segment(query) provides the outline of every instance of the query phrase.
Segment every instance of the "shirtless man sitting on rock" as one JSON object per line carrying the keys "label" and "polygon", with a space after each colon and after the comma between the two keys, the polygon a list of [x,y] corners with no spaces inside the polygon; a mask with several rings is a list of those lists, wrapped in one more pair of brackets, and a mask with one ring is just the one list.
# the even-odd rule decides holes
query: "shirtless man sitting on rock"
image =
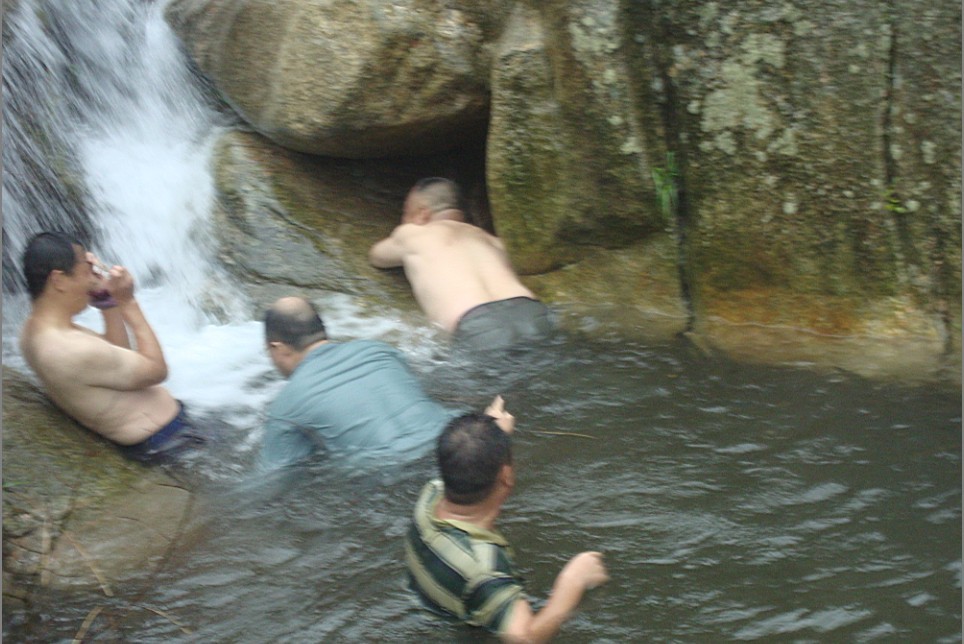
{"label": "shirtless man sitting on rock", "polygon": [[457,185],[449,180],[435,177],[420,180],[410,191],[404,203],[401,222],[388,237],[373,245],[369,254],[370,263],[377,268],[403,267],[417,301],[430,320],[452,335],[456,346],[479,351],[508,348],[544,339],[550,335],[552,328],[547,309],[520,281],[513,269],[504,246],[499,239],[480,228],[466,222]]}
{"label": "shirtless man sitting on rock", "polygon": [[[23,266],[33,307],[21,333],[21,350],[27,362],[43,384],[49,396],[60,409],[84,426],[119,445],[127,456],[144,461],[161,460],[177,453],[189,445],[204,441],[189,424],[181,404],[161,384],[169,373],[160,344],[135,299],[133,278],[123,266],[114,266],[107,271],[100,269],[98,260],[75,239],[58,232],[43,232],[31,238],[23,256]],[[76,324],[72,318],[85,310],[89,304],[102,310],[105,332],[100,334]],[[133,334],[133,348],[128,333]]]}

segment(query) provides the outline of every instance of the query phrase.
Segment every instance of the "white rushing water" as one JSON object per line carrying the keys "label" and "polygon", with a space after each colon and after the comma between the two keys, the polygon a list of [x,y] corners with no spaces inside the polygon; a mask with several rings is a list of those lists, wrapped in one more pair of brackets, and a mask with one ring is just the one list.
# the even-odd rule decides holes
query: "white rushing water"
{"label": "white rushing water", "polygon": [[[45,108],[30,115],[37,122],[25,127],[15,109],[5,104],[4,125],[8,132],[40,126],[52,137],[67,142],[79,162],[92,203],[91,223],[97,240],[92,249],[106,263],[124,264],[134,275],[138,299],[162,344],[170,369],[169,390],[195,410],[216,411],[225,422],[256,428],[264,406],[280,386],[263,348],[263,326],[231,278],[215,261],[210,216],[215,194],[210,167],[212,146],[224,121],[210,106],[163,16],[161,4],[130,1],[100,3],[65,0],[46,2],[41,13],[32,0],[25,0],[8,19],[5,33],[15,34],[12,61],[20,60],[20,77],[4,69],[4,90],[15,93],[29,90]],[[17,197],[29,193],[23,159],[4,156],[4,240],[12,240],[17,260],[27,237],[50,224],[41,215],[55,211],[39,195],[33,200]],[[346,296],[333,296],[324,303],[324,317],[331,333],[338,337],[379,337],[398,332],[396,321],[359,319],[355,303]],[[15,339],[28,307],[25,295],[4,295],[4,363],[23,369]],[[100,312],[90,309],[77,318],[80,323],[100,331]],[[409,329],[401,344],[423,344],[430,334]]]}
{"label": "white rushing water", "polygon": [[[9,27],[25,56],[34,56],[41,67],[54,67],[53,74],[22,79],[40,85],[30,90],[56,107],[43,116],[42,126],[67,142],[79,162],[92,206],[91,218],[97,241],[92,248],[105,262],[125,265],[135,277],[138,299],[164,347],[171,373],[167,387],[193,408],[233,410],[245,416],[262,407],[270,388],[251,389],[248,383],[264,378],[271,368],[264,351],[260,323],[250,319],[249,307],[223,270],[213,262],[213,243],[208,228],[214,193],[210,166],[211,146],[218,132],[218,115],[206,103],[158,4],[48,2],[49,17],[36,11],[32,3],[24,2]],[[4,362],[22,367],[13,338],[27,307],[24,296],[5,297],[15,311],[4,314]],[[7,201],[4,229],[22,244],[37,229],[31,212]],[[91,308],[77,318],[80,323],[100,331],[103,326],[99,312]],[[6,176],[4,192],[17,193],[16,183],[28,177]],[[5,110],[5,124],[18,116]],[[63,59],[73,60],[68,69],[57,64]]]}

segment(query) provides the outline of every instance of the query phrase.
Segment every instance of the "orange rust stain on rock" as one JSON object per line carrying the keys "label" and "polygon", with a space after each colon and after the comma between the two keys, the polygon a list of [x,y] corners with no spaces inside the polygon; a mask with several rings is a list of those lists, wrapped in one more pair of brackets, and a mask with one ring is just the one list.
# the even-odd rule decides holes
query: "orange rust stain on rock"
{"label": "orange rust stain on rock", "polygon": [[756,324],[774,326],[791,326],[831,335],[846,335],[858,332],[862,329],[861,302],[854,298],[796,293],[771,289],[747,289],[736,291],[704,291],[701,298],[705,316],[716,316],[734,324]]}

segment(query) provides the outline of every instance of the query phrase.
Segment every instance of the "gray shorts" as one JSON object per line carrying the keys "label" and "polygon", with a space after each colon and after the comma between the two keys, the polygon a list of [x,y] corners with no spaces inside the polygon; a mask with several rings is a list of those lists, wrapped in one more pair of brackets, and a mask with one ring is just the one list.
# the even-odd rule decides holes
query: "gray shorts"
{"label": "gray shorts", "polygon": [[554,326],[550,318],[548,308],[542,303],[529,297],[517,297],[487,303],[474,307],[464,314],[459,321],[453,336],[453,344],[458,349],[465,349],[476,352],[490,351],[525,346],[547,340],[551,336]]}

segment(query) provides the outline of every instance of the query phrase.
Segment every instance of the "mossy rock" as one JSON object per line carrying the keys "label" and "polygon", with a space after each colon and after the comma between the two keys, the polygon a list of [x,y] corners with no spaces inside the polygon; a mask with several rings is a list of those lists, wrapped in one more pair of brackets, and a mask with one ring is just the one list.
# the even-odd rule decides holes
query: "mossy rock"
{"label": "mossy rock", "polygon": [[193,510],[193,494],[172,477],[162,471],[125,459],[113,445],[63,415],[25,375],[3,366],[3,570],[9,583],[4,583],[4,597],[29,595],[23,590],[35,584],[54,587],[93,586],[108,588],[113,582],[139,574],[160,562]]}

